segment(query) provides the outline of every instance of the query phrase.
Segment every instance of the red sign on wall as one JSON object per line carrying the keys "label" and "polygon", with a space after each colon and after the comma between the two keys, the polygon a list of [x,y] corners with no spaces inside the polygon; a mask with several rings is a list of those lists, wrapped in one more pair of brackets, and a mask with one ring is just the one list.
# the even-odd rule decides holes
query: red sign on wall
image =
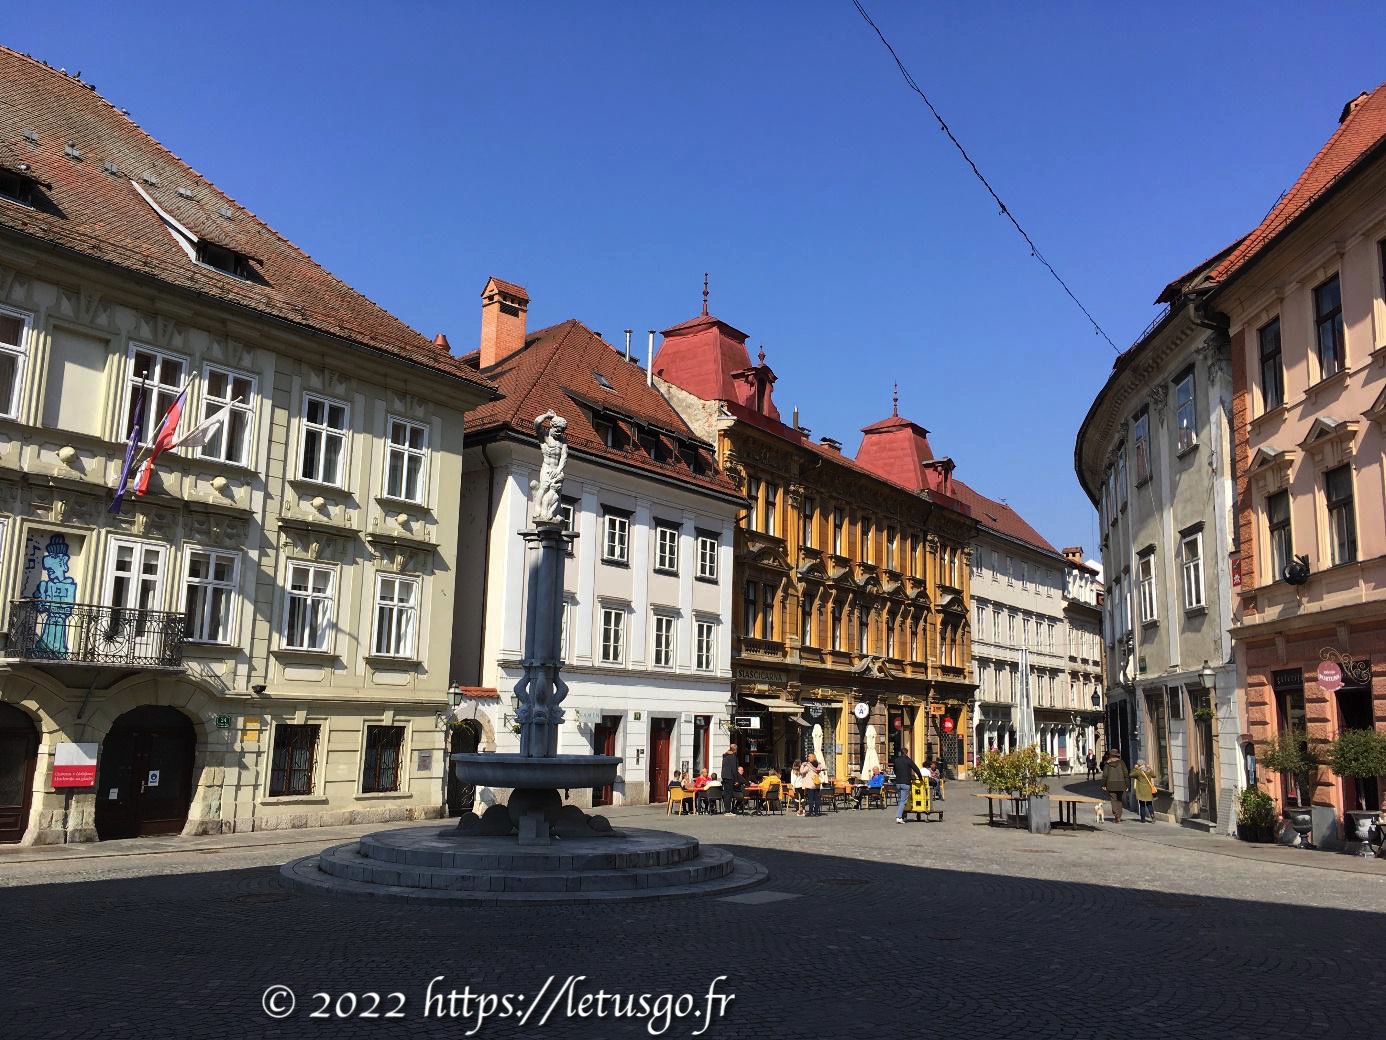
{"label": "red sign on wall", "polygon": [[954,720],[949,716],[945,716],[942,721],[941,727],[944,733],[953,733],[955,726]]}
{"label": "red sign on wall", "polygon": [[51,785],[55,788],[78,788],[95,786],[96,781],[98,743],[77,744],[73,743],[60,743],[56,745]]}

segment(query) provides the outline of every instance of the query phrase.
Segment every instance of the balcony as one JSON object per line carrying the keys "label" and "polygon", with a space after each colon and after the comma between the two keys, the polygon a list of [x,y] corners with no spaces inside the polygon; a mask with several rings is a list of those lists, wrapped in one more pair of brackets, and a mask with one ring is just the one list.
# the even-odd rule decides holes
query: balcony
{"label": "balcony", "polygon": [[740,637],[740,654],[766,658],[783,659],[786,655],[786,647],[782,642],[751,637]]}
{"label": "balcony", "polygon": [[181,669],[187,617],[180,613],[80,604],[71,604],[29,599],[11,603],[5,655],[12,660],[121,668]]}

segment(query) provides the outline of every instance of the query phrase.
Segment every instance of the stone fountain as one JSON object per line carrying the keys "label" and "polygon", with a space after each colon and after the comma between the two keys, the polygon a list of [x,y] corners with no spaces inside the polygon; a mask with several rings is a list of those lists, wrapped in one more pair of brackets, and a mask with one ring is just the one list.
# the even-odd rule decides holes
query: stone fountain
{"label": "stone fountain", "polygon": [[452,769],[463,784],[514,789],[506,806],[492,806],[483,817],[464,814],[458,829],[465,835],[503,835],[517,829],[520,845],[547,845],[557,830],[571,837],[587,833],[612,833],[607,820],[564,805],[558,789],[603,787],[615,781],[621,758],[598,755],[558,755],[557,746],[568,688],[561,675],[561,619],[564,567],[570,543],[578,536],[566,530],[560,508],[567,453],[566,420],[550,411],[535,419],[535,432],[540,438],[542,461],[539,479],[531,484],[533,503],[532,528],[519,532],[527,547],[527,590],[523,674],[514,691],[519,702],[515,720],[521,729],[519,754],[453,754]]}
{"label": "stone fountain", "polygon": [[506,805],[492,805],[481,815],[465,814],[455,828],[420,827],[382,831],[285,865],[281,872],[299,887],[392,899],[497,904],[521,902],[585,902],[726,893],[760,883],[768,875],[764,868],[688,836],[647,829],[613,828],[608,820],[565,804],[559,789],[602,787],[614,783],[622,760],[615,756],[557,754],[558,739],[568,688],[561,675],[561,609],[564,565],[574,533],[566,532],[560,511],[562,481],[567,458],[566,421],[550,411],[534,420],[543,455],[539,479],[531,484],[534,508],[531,528],[518,533],[527,544],[527,594],[523,674],[516,687],[521,742],[519,754],[453,754],[450,765],[463,783],[512,790]]}

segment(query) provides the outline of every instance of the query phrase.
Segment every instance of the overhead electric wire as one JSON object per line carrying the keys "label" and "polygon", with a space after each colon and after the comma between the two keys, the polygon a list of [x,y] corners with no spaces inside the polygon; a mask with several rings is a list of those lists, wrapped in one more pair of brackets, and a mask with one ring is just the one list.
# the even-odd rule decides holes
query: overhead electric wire
{"label": "overhead electric wire", "polygon": [[1032,255],[1049,273],[1092,325],[1096,334],[1105,339],[1118,354],[1120,350],[1043,254],[987,179],[907,68],[883,32],[872,19],[859,0],[852,0],[860,15],[876,33],[896,64],[908,87],[922,99],[943,131],[962,156],[975,176],[995,201],[1001,215],[1006,217],[1029,247]]}

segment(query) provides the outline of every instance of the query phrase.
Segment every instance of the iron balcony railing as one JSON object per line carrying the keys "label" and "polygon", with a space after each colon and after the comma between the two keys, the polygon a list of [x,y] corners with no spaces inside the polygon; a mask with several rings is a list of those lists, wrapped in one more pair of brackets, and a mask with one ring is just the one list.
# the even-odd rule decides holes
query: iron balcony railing
{"label": "iron balcony railing", "polygon": [[175,669],[182,667],[187,616],[180,613],[28,599],[11,603],[5,655],[11,659],[78,664]]}

